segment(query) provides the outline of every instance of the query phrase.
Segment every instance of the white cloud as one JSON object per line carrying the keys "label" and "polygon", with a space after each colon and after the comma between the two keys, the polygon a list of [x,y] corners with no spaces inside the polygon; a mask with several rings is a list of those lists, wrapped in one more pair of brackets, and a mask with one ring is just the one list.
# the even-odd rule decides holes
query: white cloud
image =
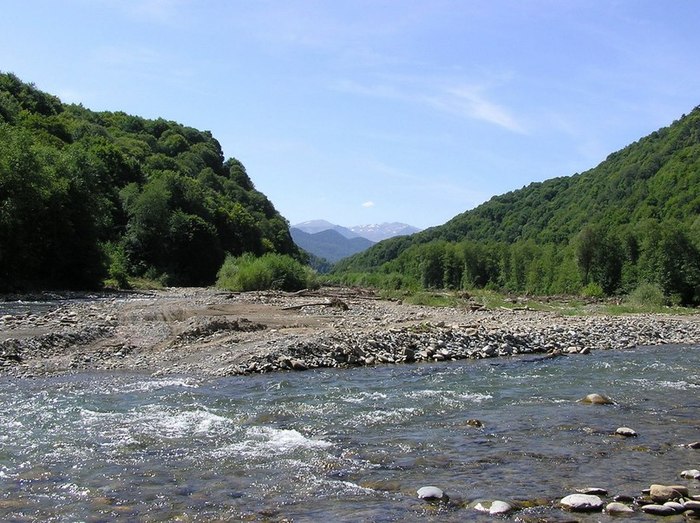
{"label": "white cloud", "polygon": [[362,207],[367,208],[371,208],[375,206],[375,203],[372,201],[367,201],[363,203],[362,202]]}
{"label": "white cloud", "polygon": [[460,117],[464,117],[489,123],[513,132],[525,134],[525,128],[507,108],[490,100],[485,92],[486,88],[482,86],[459,85],[455,87],[455,82],[436,79],[420,79],[398,78],[392,81],[376,84],[362,84],[355,81],[342,81],[335,83],[334,88],[338,91],[360,96],[389,99],[396,101],[427,105],[444,112]]}
{"label": "white cloud", "polygon": [[471,118],[484,121],[504,128],[511,131],[519,133],[524,133],[524,128],[506,108],[489,100],[482,94],[483,88],[461,86],[463,87],[452,88],[446,89],[447,96],[434,99],[435,105],[445,110],[458,114],[463,114]]}

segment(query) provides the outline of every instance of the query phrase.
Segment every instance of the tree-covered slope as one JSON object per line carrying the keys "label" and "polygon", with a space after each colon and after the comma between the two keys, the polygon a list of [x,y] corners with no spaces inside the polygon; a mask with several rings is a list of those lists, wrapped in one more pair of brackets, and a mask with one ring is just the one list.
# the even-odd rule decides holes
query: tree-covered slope
{"label": "tree-covered slope", "polygon": [[663,128],[611,155],[597,167],[583,173],[530,184],[524,188],[491,198],[488,202],[455,217],[443,225],[431,228],[408,237],[387,240],[360,254],[346,260],[337,269],[342,270],[370,269],[392,259],[411,246],[436,240],[489,242],[494,241],[512,243],[522,240],[533,240],[539,243],[567,243],[587,225],[596,224],[613,227],[642,222],[647,219],[658,221],[677,220],[689,228],[700,226],[697,221],[700,214],[700,106],[670,126]]}
{"label": "tree-covered slope", "polygon": [[[700,262],[692,261],[700,246],[700,108],[695,108],[690,114],[611,155],[597,167],[583,173],[549,180],[495,197],[472,210],[462,213],[444,224],[407,237],[383,241],[366,251],[342,261],[333,269],[337,274],[357,272],[394,272],[421,280],[426,285],[466,286],[478,282],[513,290],[546,292],[574,290],[593,281],[609,293],[620,292],[646,280],[658,283],[668,292],[681,295],[683,301],[700,300]],[[456,274],[464,276],[476,257],[483,268],[469,274],[466,283],[456,278],[450,264],[458,269]],[[545,268],[553,252],[566,269]],[[444,245],[461,244],[459,252],[448,254]],[[437,264],[425,261],[436,257],[438,252],[441,262]],[[555,286],[557,278],[568,283]],[[434,247],[442,241],[443,249]]]}
{"label": "tree-covered slope", "polygon": [[79,105],[69,105],[10,74],[0,74],[0,291],[42,287],[94,287],[105,277],[145,276],[163,279],[168,284],[199,285],[212,283],[226,254],[277,252],[299,256],[284,219],[265,196],[255,189],[242,164],[234,158],[225,160],[219,143],[207,132],[162,119],[150,120],[118,112],[93,112]]}

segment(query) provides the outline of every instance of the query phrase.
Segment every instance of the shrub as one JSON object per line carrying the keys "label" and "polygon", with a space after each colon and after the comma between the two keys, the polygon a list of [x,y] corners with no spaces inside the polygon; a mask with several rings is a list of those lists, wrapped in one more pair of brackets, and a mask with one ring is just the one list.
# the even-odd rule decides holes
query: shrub
{"label": "shrub", "polygon": [[581,289],[581,295],[586,297],[595,298],[602,298],[606,295],[603,289],[598,283],[591,282]]}
{"label": "shrub", "polygon": [[309,268],[287,255],[268,253],[260,257],[256,257],[249,253],[238,257],[228,256],[217,274],[217,287],[237,291],[266,290],[273,289],[291,291],[317,286],[315,273]]}
{"label": "shrub", "polygon": [[662,306],[666,304],[667,300],[661,288],[658,284],[644,282],[637,286],[628,296],[627,301],[632,304],[640,306]]}

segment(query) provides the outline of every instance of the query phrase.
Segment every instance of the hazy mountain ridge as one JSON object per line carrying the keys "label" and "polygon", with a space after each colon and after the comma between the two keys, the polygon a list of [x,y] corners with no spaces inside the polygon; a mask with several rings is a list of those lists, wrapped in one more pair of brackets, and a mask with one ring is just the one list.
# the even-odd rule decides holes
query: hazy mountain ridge
{"label": "hazy mountain ridge", "polygon": [[386,222],[379,224],[359,225],[348,228],[353,232],[376,243],[386,239],[398,236],[407,236],[418,232],[422,229],[403,223],[395,222],[388,223]]}
{"label": "hazy mountain ridge", "polygon": [[393,237],[414,234],[422,229],[404,223],[396,222],[386,222],[378,224],[369,224],[346,227],[329,222],[321,219],[316,219],[292,225],[293,228],[312,234],[328,230],[335,230],[346,238],[353,238],[360,237],[365,238],[375,243]]}
{"label": "hazy mountain ridge", "polygon": [[328,229],[313,233],[309,233],[295,227],[291,227],[290,232],[295,243],[304,250],[314,255],[333,263],[371,247],[374,243],[368,239],[357,236],[353,238],[348,238],[344,236],[338,231],[334,229]]}

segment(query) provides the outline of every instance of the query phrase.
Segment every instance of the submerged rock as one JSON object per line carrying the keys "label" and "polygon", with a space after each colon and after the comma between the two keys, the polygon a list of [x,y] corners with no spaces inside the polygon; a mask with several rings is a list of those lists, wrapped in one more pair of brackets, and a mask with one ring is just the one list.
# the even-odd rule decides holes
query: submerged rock
{"label": "submerged rock", "polygon": [[487,502],[478,502],[474,507],[475,510],[482,512],[488,513],[491,515],[503,515],[508,513],[513,510],[513,506],[506,502],[498,500]]}
{"label": "submerged rock", "polygon": [[585,404],[606,405],[610,405],[615,403],[611,398],[601,394],[593,393],[589,394],[580,400],[580,402]]}
{"label": "submerged rock", "polygon": [[680,473],[681,477],[689,479],[700,479],[700,470],[696,469],[693,469],[689,470],[685,470]]}
{"label": "submerged rock", "polygon": [[513,510],[513,507],[509,503],[499,500],[495,500],[491,505],[489,509],[489,514],[494,515],[499,515],[506,514]]}
{"label": "submerged rock", "polygon": [[637,432],[632,429],[628,427],[620,427],[616,429],[615,434],[620,436],[627,437],[636,437],[638,436]]}
{"label": "submerged rock", "polygon": [[577,492],[583,494],[593,495],[604,496],[608,494],[608,492],[606,489],[597,487],[585,487],[587,488],[578,489]]}
{"label": "submerged rock", "polygon": [[618,514],[623,514],[635,512],[630,506],[620,502],[613,502],[608,504],[605,508],[606,512],[613,515]]}
{"label": "submerged rock", "polygon": [[565,497],[560,500],[560,504],[567,510],[578,512],[586,512],[603,510],[603,502],[600,497],[594,495],[584,494],[573,494]]}
{"label": "submerged rock", "polygon": [[419,499],[424,499],[428,501],[446,501],[450,498],[439,488],[434,486],[425,486],[418,489],[417,494]]}

